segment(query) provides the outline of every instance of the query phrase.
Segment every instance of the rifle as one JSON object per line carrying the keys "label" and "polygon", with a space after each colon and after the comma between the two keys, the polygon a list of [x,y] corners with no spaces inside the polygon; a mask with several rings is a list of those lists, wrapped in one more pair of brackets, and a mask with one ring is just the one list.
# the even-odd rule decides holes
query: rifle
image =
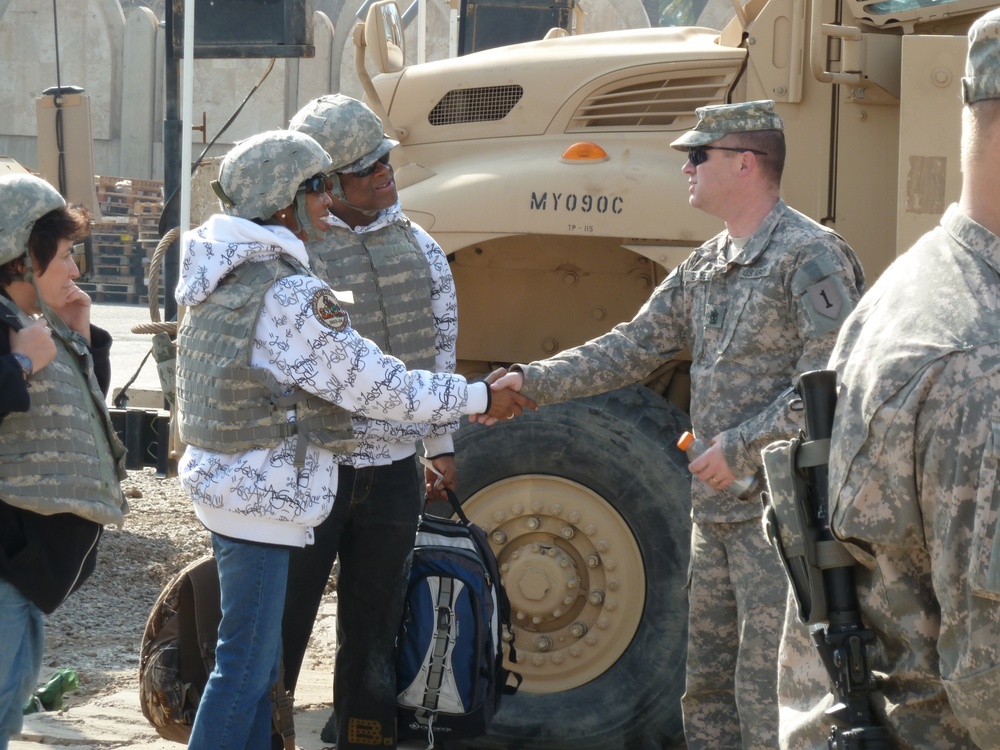
{"label": "rifle", "polygon": [[[822,568],[822,586],[826,604],[826,623],[813,630],[812,637],[832,681],[838,702],[826,712],[835,722],[828,738],[828,750],[881,750],[890,748],[888,731],[883,727],[876,725],[871,708],[871,693],[879,688],[879,681],[872,672],[868,657],[869,650],[876,641],[875,633],[862,622],[855,583],[853,558],[848,557]],[[812,443],[826,442],[823,463],[798,463],[804,472],[808,493],[808,513],[814,523],[815,539],[820,542],[839,544],[830,530],[828,476],[829,445],[837,396],[835,371],[823,370],[802,374],[797,387],[805,418],[804,442],[798,447],[805,450]]]}

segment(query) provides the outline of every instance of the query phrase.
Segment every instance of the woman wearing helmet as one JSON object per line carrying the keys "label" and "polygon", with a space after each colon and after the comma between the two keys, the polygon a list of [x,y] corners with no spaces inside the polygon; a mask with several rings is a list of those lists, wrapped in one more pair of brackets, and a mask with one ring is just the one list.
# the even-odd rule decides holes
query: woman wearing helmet
{"label": "woman wearing helmet", "polygon": [[330,200],[326,192],[330,157],[310,136],[291,131],[268,131],[237,144],[223,160],[215,189],[224,210],[184,236],[182,268],[175,299],[187,308],[178,332],[177,397],[180,438],[188,446],[178,468],[181,484],[192,497],[199,518],[211,532],[222,592],[222,613],[215,667],[206,686],[191,733],[189,748],[270,748],[271,688],[279,673],[282,614],[290,549],[312,543],[314,528],[333,510],[341,466],[356,444],[354,414],[411,422],[447,423],[463,414],[489,413],[505,417],[533,404],[514,393],[491,393],[485,383],[469,383],[459,376],[412,370],[357,334],[329,285],[309,273],[304,239],[325,229]]}
{"label": "woman wearing helmet", "polygon": [[0,630],[4,641],[0,653],[0,750],[6,750],[10,736],[20,730],[23,706],[36,686],[43,652],[43,615],[53,612],[94,570],[97,545],[104,523],[122,524],[127,507],[118,481],[125,476],[123,448],[110,423],[105,400],[110,381],[110,334],[90,323],[91,299],[73,281],[80,275],[71,253],[73,243],[89,232],[89,214],[81,206],[67,207],[59,193],[42,179],[29,175],[11,175],[0,178],[0,459]]}

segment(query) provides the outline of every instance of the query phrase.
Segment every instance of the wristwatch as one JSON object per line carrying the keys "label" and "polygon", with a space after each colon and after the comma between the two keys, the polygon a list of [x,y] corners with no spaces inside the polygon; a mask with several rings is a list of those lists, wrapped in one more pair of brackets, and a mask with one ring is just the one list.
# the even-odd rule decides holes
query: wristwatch
{"label": "wristwatch", "polygon": [[18,352],[13,352],[13,356],[22,369],[24,379],[26,380],[33,374],[33,363],[28,355]]}

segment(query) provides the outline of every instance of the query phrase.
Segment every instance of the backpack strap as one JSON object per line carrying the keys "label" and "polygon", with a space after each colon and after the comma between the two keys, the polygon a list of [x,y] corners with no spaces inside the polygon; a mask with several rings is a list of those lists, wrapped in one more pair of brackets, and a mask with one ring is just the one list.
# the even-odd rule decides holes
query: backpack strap
{"label": "backpack strap", "polygon": [[421,708],[414,713],[421,724],[429,725],[438,707],[441,687],[444,679],[446,657],[452,641],[451,637],[454,582],[450,577],[442,576],[438,579],[440,585],[435,606],[436,622],[425,690]]}
{"label": "backpack strap", "polygon": [[192,567],[188,574],[195,603],[194,610],[198,646],[205,669],[206,679],[214,668],[219,626],[221,619],[220,587],[215,557],[208,557],[202,563]]}
{"label": "backpack strap", "polygon": [[277,681],[271,688],[270,693],[272,712],[272,732],[282,737],[284,750],[296,750],[293,714],[293,698],[285,686],[284,678],[285,674],[284,665],[282,660]]}

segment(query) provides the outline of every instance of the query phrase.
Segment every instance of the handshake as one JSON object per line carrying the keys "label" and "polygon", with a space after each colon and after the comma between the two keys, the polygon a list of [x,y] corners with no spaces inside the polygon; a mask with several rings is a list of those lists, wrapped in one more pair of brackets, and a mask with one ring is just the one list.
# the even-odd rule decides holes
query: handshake
{"label": "handshake", "polygon": [[525,408],[533,411],[537,409],[537,405],[534,401],[518,393],[523,386],[524,380],[523,374],[516,372],[508,372],[504,367],[493,371],[484,379],[491,391],[491,402],[489,412],[469,416],[470,421],[486,425],[493,425],[499,420],[508,420],[522,414]]}

